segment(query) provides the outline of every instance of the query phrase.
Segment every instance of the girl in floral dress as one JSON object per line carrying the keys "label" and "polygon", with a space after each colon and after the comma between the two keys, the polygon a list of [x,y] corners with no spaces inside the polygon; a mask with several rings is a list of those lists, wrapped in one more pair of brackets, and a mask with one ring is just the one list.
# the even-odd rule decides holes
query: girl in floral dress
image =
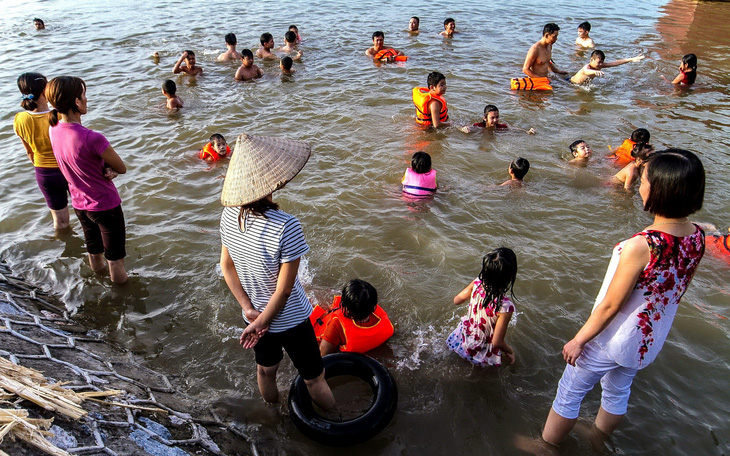
{"label": "girl in floral dress", "polygon": [[671,326],[681,298],[686,290],[704,253],[705,245],[704,234],[700,227],[690,222],[688,216],[702,208],[705,184],[705,173],[701,162],[693,153],[678,149],[669,149],[651,154],[644,167],[639,191],[645,210],[654,215],[654,222],[642,231],[615,246],[608,270],[591,315],[572,340],[565,344],[562,353],[567,365],[558,386],[558,390],[542,434],[547,444],[558,445],[575,426],[582,400],[600,379],[602,390],[602,400],[595,422],[595,428],[603,437],[612,434],[627,410],[631,384],[638,371],[652,362],[661,349]]}
{"label": "girl in floral dress", "polygon": [[454,304],[459,305],[469,300],[468,312],[447,340],[448,347],[466,360],[481,366],[497,366],[514,363],[515,359],[513,348],[505,341],[507,328],[515,308],[507,293],[513,296],[512,290],[517,271],[517,261],[514,252],[508,248],[502,247],[489,252],[484,258],[481,272],[478,277],[454,298]]}

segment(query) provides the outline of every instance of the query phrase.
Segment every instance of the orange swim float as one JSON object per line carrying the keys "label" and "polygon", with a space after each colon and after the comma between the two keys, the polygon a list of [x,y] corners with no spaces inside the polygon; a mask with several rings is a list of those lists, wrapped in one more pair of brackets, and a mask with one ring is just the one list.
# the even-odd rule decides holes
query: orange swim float
{"label": "orange swim float", "polygon": [[521,77],[523,78],[512,78],[510,86],[512,90],[553,90],[548,77],[543,77],[539,78]]}

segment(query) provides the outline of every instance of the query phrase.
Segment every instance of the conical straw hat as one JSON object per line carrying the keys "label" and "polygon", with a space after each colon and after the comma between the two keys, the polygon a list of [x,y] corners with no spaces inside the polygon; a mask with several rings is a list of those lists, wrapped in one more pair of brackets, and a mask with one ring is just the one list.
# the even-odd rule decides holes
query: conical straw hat
{"label": "conical straw hat", "polygon": [[274,137],[253,136],[242,134],[238,136],[226,175],[221,196],[221,203],[225,206],[240,206],[254,202],[278,190],[297,175],[307,162],[311,154],[311,147],[306,142]]}

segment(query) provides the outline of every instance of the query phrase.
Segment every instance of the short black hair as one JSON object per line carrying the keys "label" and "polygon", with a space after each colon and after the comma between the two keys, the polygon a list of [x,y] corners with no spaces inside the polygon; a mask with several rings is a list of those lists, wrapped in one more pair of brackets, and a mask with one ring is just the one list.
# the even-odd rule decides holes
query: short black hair
{"label": "short black hair", "polygon": [[211,143],[215,140],[223,140],[225,143],[226,141],[223,135],[217,133],[210,136],[209,140]]}
{"label": "short black hair", "polygon": [[701,161],[695,154],[687,150],[670,148],[651,154],[647,161],[646,175],[650,185],[649,193],[643,209],[654,215],[658,215],[669,218],[680,218],[689,216],[702,208],[705,188],[705,171]]}
{"label": "short black hair", "polygon": [[416,20],[419,24],[420,26],[420,18],[416,16],[412,16],[411,19],[416,19]]}
{"label": "short black hair", "polygon": [[427,78],[427,84],[428,88],[434,87],[438,85],[438,84],[441,80],[445,80],[446,78],[442,73],[438,72],[430,72]]}
{"label": "short black hair", "polygon": [[586,141],[581,139],[579,139],[570,144],[569,149],[572,155],[575,156],[576,156],[577,146],[581,144],[582,143],[586,143]]}
{"label": "short black hair", "polygon": [[185,52],[189,55],[185,58],[190,57],[195,57],[195,55],[194,51],[190,50],[186,50],[183,52]]}
{"label": "short black hair", "polygon": [[520,157],[518,157],[511,162],[509,168],[516,179],[522,180],[529,170],[530,168],[530,164],[528,160]]}
{"label": "short black hair", "polygon": [[297,26],[292,24],[292,25],[289,26],[288,30],[292,30],[293,29],[298,31],[298,27]]}
{"label": "short black hair", "polygon": [[431,169],[431,157],[427,152],[419,151],[413,154],[411,162],[411,167],[413,171],[419,174],[423,174],[428,173]]}
{"label": "short black hair", "polygon": [[34,18],[33,20],[34,24],[35,22],[39,22],[40,24],[44,25],[44,21],[42,19],[38,18]]}
{"label": "short black hair", "polygon": [[272,38],[273,40],[273,36],[271,33],[265,32],[267,33],[263,33],[260,37],[260,42],[263,46],[263,44],[269,42]]}
{"label": "short black hair", "polygon": [[288,56],[285,56],[281,58],[281,63],[284,69],[288,71],[292,69],[293,62],[292,58]]}
{"label": "short black hair", "polygon": [[444,27],[449,23],[455,23],[455,20],[452,18],[448,18],[444,20]]}
{"label": "short black hair", "polygon": [[226,44],[231,45],[236,45],[237,43],[237,38],[235,34],[233,33],[229,33],[225,35],[225,40]]}
{"label": "short black hair", "polygon": [[553,23],[548,23],[544,26],[542,34],[543,36],[557,32],[561,29],[560,28],[557,24]]}
{"label": "short black hair", "polygon": [[341,305],[345,316],[357,320],[363,320],[369,316],[375,309],[378,302],[377,290],[369,283],[360,279],[353,279],[348,282],[342,290],[341,297]]}
{"label": "short black hair", "polygon": [[163,82],[162,88],[165,92],[166,93],[173,96],[176,94],[176,83],[173,81],[168,79]]}
{"label": "short black hair", "polygon": [[242,59],[247,57],[253,59],[254,57],[253,52],[249,49],[242,49],[241,52]]}
{"label": "short black hair", "polygon": [[485,106],[484,111],[484,117],[486,117],[489,112],[499,112],[499,110],[495,105],[489,104]]}
{"label": "short black hair", "polygon": [[383,37],[384,39],[384,33],[381,31],[375,31],[372,35],[372,39],[375,39],[377,37]]}
{"label": "short black hair", "polygon": [[297,34],[295,32],[291,31],[287,31],[284,36],[285,36],[285,41],[288,43],[295,43],[297,38]]}
{"label": "short black hair", "polygon": [[645,163],[650,154],[654,153],[654,147],[650,144],[645,143],[641,142],[637,142],[633,147],[630,153],[631,157],[632,157],[636,160],[640,160]]}
{"label": "short black hair", "polygon": [[591,58],[598,56],[601,61],[605,61],[605,54],[603,51],[599,50],[594,50],[591,54]]}
{"label": "short black hair", "polygon": [[640,128],[633,131],[630,137],[631,141],[638,143],[638,142],[649,143],[651,138],[650,134],[648,130],[643,128]]}
{"label": "short black hair", "polygon": [[587,21],[583,21],[585,22],[580,23],[577,28],[580,29],[590,32],[591,28],[591,24]]}

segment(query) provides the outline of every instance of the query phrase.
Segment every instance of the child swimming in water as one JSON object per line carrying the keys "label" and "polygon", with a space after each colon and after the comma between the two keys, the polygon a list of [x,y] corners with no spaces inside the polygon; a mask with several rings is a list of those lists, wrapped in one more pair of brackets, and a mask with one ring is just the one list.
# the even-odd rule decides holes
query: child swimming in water
{"label": "child swimming in water", "polygon": [[612,151],[607,158],[617,161],[616,163],[624,166],[632,162],[634,158],[630,155],[633,148],[637,143],[643,143],[648,144],[651,138],[651,136],[648,130],[643,128],[640,128],[633,131],[629,139],[624,140],[620,146],[612,150]]}
{"label": "child swimming in water", "polygon": [[519,157],[511,162],[508,169],[508,173],[511,178],[499,185],[502,186],[509,186],[513,188],[517,187],[521,187],[524,183],[523,179],[529,170],[530,166],[529,161],[523,158]]}
{"label": "child swimming in water", "polygon": [[431,168],[431,157],[427,152],[419,151],[413,154],[411,162],[411,168],[406,170],[402,180],[403,192],[409,195],[416,196],[425,196],[432,195],[437,189],[436,170]]}
{"label": "child swimming in water", "polygon": [[[196,65],[196,60],[195,53],[191,50],[185,50],[180,57],[172,69],[174,74],[184,73],[193,76],[195,76],[203,73],[202,67]],[[183,59],[186,62],[183,66]]]}
{"label": "child swimming in water", "polygon": [[288,29],[288,31],[291,31],[295,33],[296,35],[296,44],[298,44],[302,41],[298,31],[298,27],[295,25],[290,25]]}
{"label": "child swimming in water", "polygon": [[596,50],[592,52],[589,63],[576,73],[570,80],[573,84],[583,84],[591,81],[595,77],[604,75],[603,68],[613,67],[625,64],[631,62],[635,62],[644,59],[643,54],[632,58],[615,60],[611,62],[605,62],[605,54],[600,50]]}
{"label": "child swimming in water", "polygon": [[593,39],[588,35],[591,29],[591,25],[587,20],[578,25],[577,30],[578,36],[576,39],[576,44],[585,48],[591,48],[595,47],[595,43]]}
{"label": "child swimming in water", "polygon": [[640,177],[644,162],[648,159],[649,155],[655,151],[652,145],[643,143],[636,143],[630,155],[634,158],[634,161],[625,166],[625,167],[614,176],[615,181],[622,183],[625,189],[631,189],[635,181]]}
{"label": "child swimming in water", "polygon": [[254,64],[254,56],[251,50],[243,48],[241,52],[242,58],[241,57],[242,64],[236,71],[234,78],[239,81],[245,81],[259,78],[263,76],[263,72],[258,66]]}
{"label": "child swimming in water", "polygon": [[209,141],[198,153],[198,158],[208,161],[217,161],[229,155],[231,151],[224,137],[219,134],[214,134],[210,136]]}
{"label": "child swimming in water", "polygon": [[[483,116],[483,121],[475,123],[471,126],[464,126],[459,128],[459,130],[465,133],[470,133],[481,129],[494,131],[495,130],[506,130],[510,128],[508,124],[499,122],[500,116],[499,109],[494,105],[489,104],[485,106]],[[527,130],[515,127],[517,129],[525,132],[528,134],[534,134],[535,130],[531,128]]]}
{"label": "child swimming in water", "polygon": [[458,33],[455,30],[455,20],[452,18],[447,18],[444,22],[444,31],[443,31],[438,34],[448,38],[452,38],[454,34],[454,33]]}
{"label": "child swimming in water", "polygon": [[430,72],[427,78],[427,87],[415,87],[412,91],[412,96],[413,102],[416,108],[416,121],[419,126],[426,128],[433,127],[438,128],[448,126],[448,108],[445,100],[443,97],[447,89],[446,78],[441,72]]}
{"label": "child swimming in water", "polygon": [[281,73],[282,75],[291,76],[296,71],[292,69],[293,63],[293,62],[292,58],[288,56],[284,56],[280,61],[280,65]]}
{"label": "child swimming in water", "polygon": [[505,340],[509,322],[515,310],[515,306],[507,295],[508,293],[514,298],[513,287],[517,271],[517,258],[510,248],[500,247],[488,253],[483,259],[481,272],[467,287],[454,297],[453,304],[458,305],[468,301],[468,312],[448,338],[447,343],[449,348],[463,358],[477,365],[484,366],[497,366],[515,363],[514,350]]}
{"label": "child swimming in water", "polygon": [[573,158],[569,160],[569,164],[580,166],[587,166],[588,160],[592,154],[592,150],[588,144],[584,140],[580,139],[573,142],[569,147],[570,153]]}
{"label": "child swimming in water", "polygon": [[176,95],[176,85],[174,81],[170,80],[165,80],[162,86],[162,92],[166,99],[166,107],[170,110],[179,109],[183,107],[183,102],[181,98]]}
{"label": "child swimming in water", "polygon": [[394,328],[386,313],[378,304],[377,290],[369,283],[360,279],[353,279],[346,284],[340,295],[336,295],[330,309],[326,311],[317,304],[310,317],[319,345],[322,356],[340,351],[347,352],[365,353],[376,348],[386,342],[394,334]]}
{"label": "child swimming in water", "polygon": [[670,81],[663,75],[661,75],[662,79],[673,84],[690,85],[694,83],[697,75],[696,71],[697,69],[697,58],[695,54],[687,54],[683,56],[682,61],[679,67],[680,74],[676,76],[674,80]]}

